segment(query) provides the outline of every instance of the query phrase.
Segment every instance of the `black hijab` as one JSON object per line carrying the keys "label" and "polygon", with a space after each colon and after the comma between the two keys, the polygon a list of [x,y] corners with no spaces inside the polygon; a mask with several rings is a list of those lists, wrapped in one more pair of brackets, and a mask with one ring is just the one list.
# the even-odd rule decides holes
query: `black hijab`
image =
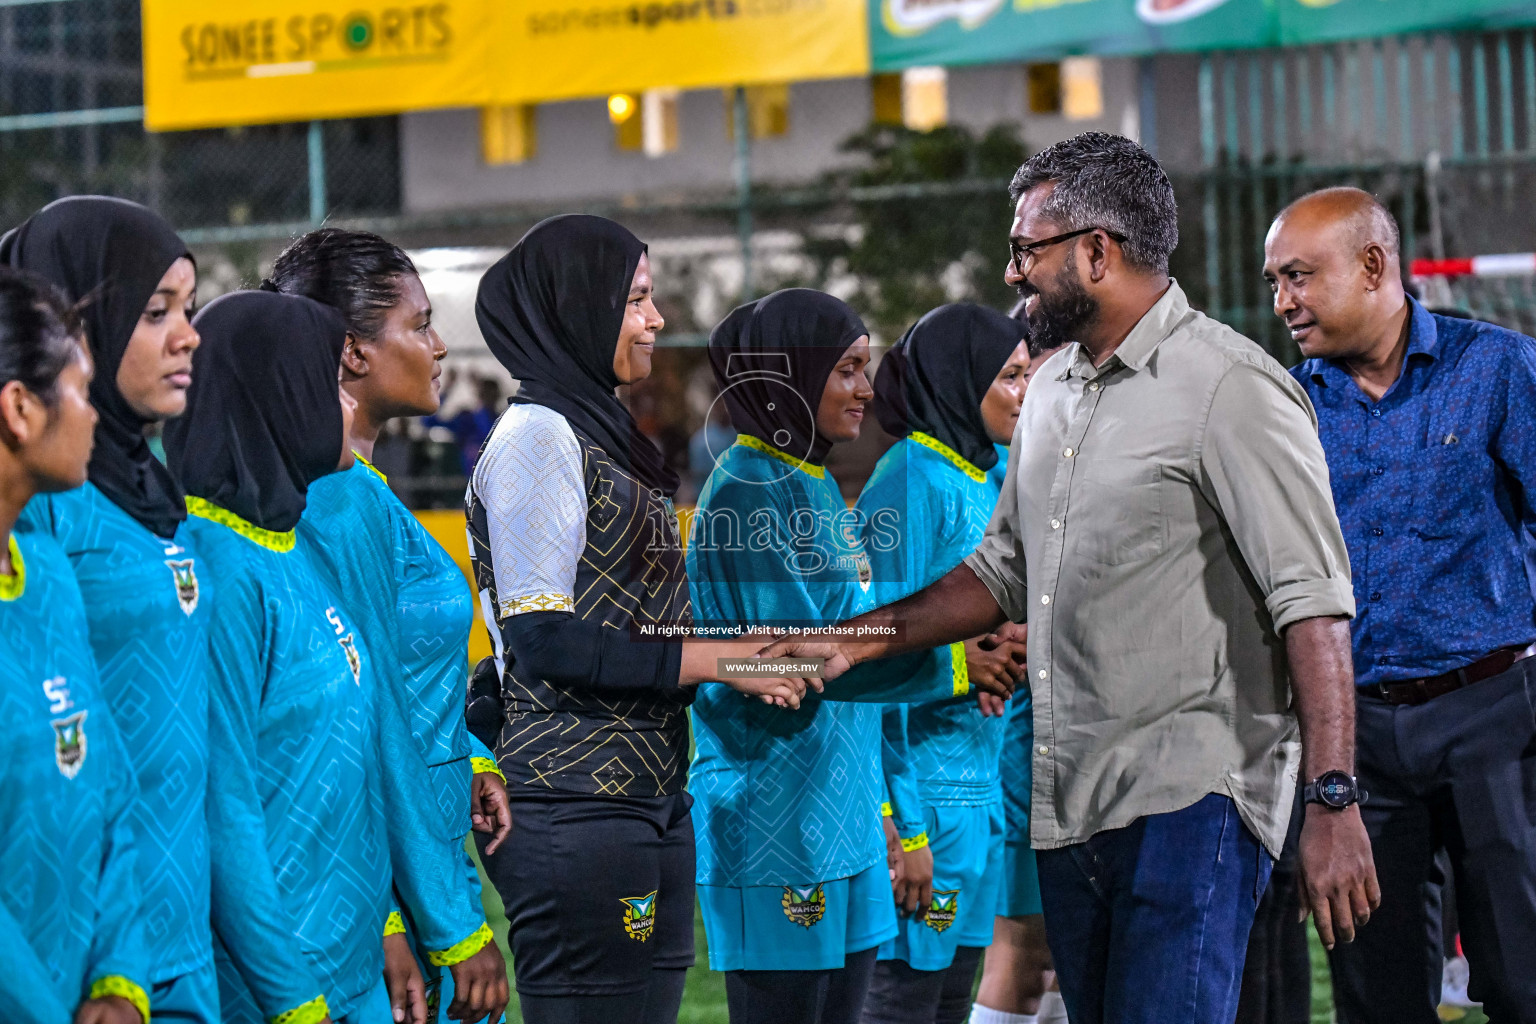
{"label": "black hijab", "polygon": [[137,204],[109,197],[83,196],[61,199],[45,207],[0,239],[0,263],[37,272],[61,288],[72,301],[89,300],[82,313],[96,368],[89,395],[99,415],[88,478],[105,496],[139,523],[161,537],[171,538],[186,514],[182,491],[173,475],[153,455],[142,433],[149,421],[135,413],[117,387],[118,369],[140,316],[165,273],[179,257],[191,258],[186,246],[160,216]]}
{"label": "black hijab", "polygon": [[873,411],[884,429],[898,438],[920,431],[942,442],[980,470],[990,469],[998,461],[979,406],[1009,356],[1028,333],[1025,325],[997,311],[971,304],[950,304],[936,308],[921,318],[883,358],[874,382]]}
{"label": "black hijab", "polygon": [[594,215],[564,215],[549,218],[530,229],[480,280],[475,314],[486,344],[504,367],[520,382],[515,402],[543,405],[559,413],[651,491],[671,497],[678,487],[678,477],[652,442],[644,436],[614,390],[620,383],[612,367],[631,283],[646,245],[620,224]]}
{"label": "black hijab", "polygon": [[779,290],[749,305],[736,308],[710,335],[709,353],[712,368],[735,428],[811,464],[822,464],[832,442],[816,433],[815,416],[829,376],[850,345],[869,332],[857,314],[839,299],[825,293],[803,288]]}
{"label": "black hijab", "polygon": [[310,483],[338,469],[345,441],[338,392],[338,376],[347,327],[339,311],[307,298],[266,291],[240,291],[221,296],[202,310],[194,322],[203,340],[185,414],[167,425],[166,446],[171,466],[190,493],[230,511],[258,527],[276,532],[291,530],[302,516]]}

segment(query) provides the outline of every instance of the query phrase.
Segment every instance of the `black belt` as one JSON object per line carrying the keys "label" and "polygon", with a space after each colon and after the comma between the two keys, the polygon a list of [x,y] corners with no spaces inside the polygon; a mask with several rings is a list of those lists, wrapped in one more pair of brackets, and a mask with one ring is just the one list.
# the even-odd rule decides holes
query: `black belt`
{"label": "black belt", "polygon": [[1493,652],[1467,666],[1431,677],[1387,683],[1378,683],[1364,689],[1393,705],[1420,705],[1432,699],[1503,673],[1522,660],[1536,654],[1536,644],[1523,647],[1508,647]]}

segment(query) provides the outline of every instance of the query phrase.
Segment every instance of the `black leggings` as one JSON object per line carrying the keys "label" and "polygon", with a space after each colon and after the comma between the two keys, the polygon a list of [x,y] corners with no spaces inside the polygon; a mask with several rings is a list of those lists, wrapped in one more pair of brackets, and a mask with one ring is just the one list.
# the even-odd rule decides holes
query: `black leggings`
{"label": "black leggings", "polygon": [[843,968],[803,971],[740,970],[726,972],[726,990],[730,1024],[858,1024],[875,965],[877,948],[846,955]]}
{"label": "black leggings", "polygon": [[949,968],[936,971],[917,970],[901,960],[882,960],[877,963],[862,1017],[862,1024],[963,1024],[970,1014],[976,974],[985,948],[959,946]]}
{"label": "black leggings", "polygon": [[686,970],[694,961],[695,861],[690,796],[680,793],[669,797],[641,798],[569,795],[511,800],[516,829],[494,856],[484,856],[485,836],[477,834],[485,869],[505,905],[518,997],[528,1024],[675,1024]]}
{"label": "black leggings", "polygon": [[639,1024],[676,1024],[684,989],[687,970],[653,968],[645,995],[642,1014],[638,1018],[634,1016],[638,1001],[634,995],[602,996],[532,996],[519,994],[519,1003],[525,1024],[612,1024],[619,1021],[635,1021]]}

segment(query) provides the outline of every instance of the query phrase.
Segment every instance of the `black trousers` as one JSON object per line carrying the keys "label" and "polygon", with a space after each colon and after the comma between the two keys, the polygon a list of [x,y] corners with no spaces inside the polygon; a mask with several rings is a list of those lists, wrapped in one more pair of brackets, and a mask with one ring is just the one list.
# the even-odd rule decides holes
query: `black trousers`
{"label": "black trousers", "polygon": [[591,1021],[607,1024],[675,1021],[684,971],[694,963],[695,853],[690,796],[683,793],[657,798],[556,795],[511,800],[514,830],[494,856],[484,857],[485,837],[478,834],[483,863],[506,908],[517,989],[525,1019],[536,1024]]}
{"label": "black trousers", "polygon": [[1436,1024],[1442,969],[1441,898],[1443,875],[1436,854],[1443,850],[1454,875],[1461,934],[1470,969],[1470,996],[1481,1003],[1492,1024],[1536,1024],[1536,659],[1526,659],[1502,674],[1416,706],[1392,706],[1361,691],[1357,701],[1358,775],[1369,797],[1362,809],[1382,890],[1382,905],[1352,943],[1338,943],[1331,957],[1338,1017],[1343,1024]]}
{"label": "black trousers", "polygon": [[858,1024],[876,962],[877,948],[846,954],[844,967],[834,969],[786,971],[762,970],[739,970],[726,972],[725,983],[730,1024]]}
{"label": "black trousers", "polygon": [[861,1024],[964,1024],[970,1014],[977,970],[984,951],[983,947],[959,946],[950,966],[944,970],[924,971],[914,969],[903,960],[878,960],[863,1011]]}

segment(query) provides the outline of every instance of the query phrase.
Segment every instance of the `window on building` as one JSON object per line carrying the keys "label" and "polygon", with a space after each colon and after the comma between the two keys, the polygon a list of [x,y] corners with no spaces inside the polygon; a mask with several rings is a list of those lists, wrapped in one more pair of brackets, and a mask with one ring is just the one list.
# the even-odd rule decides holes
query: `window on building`
{"label": "window on building", "polygon": [[1102,65],[1098,57],[1074,57],[1064,59],[1061,63],[1062,93],[1062,113],[1068,120],[1090,120],[1102,117],[1104,113],[1104,101],[1102,85]]}
{"label": "window on building", "polygon": [[[789,128],[790,90],[787,83],[747,86],[744,91],[747,110],[747,120],[750,138],[757,139],[787,135]],[[734,138],[736,105],[734,89],[724,90],[727,138]]]}
{"label": "window on building", "polygon": [[917,131],[927,131],[946,124],[948,119],[947,92],[947,73],[943,67],[914,67],[897,74],[876,74],[871,77],[873,121],[882,124],[900,124]]}
{"label": "window on building", "polygon": [[674,88],[657,88],[639,94],[621,93],[611,95],[608,100],[609,118],[614,127],[616,147],[623,151],[638,151],[652,157],[674,152],[679,144],[679,107],[680,91]]}
{"label": "window on building", "polygon": [[898,125],[903,123],[903,98],[902,75],[898,73],[882,73],[871,76],[872,104],[872,120],[879,124],[894,124]]}
{"label": "window on building", "polygon": [[486,165],[499,166],[520,164],[532,159],[537,153],[536,107],[532,104],[514,104],[481,108],[481,125],[482,157]]}
{"label": "window on building", "polygon": [[1061,113],[1062,98],[1061,66],[1058,62],[1026,64],[1025,74],[1027,109],[1030,114],[1043,115],[1056,115]]}
{"label": "window on building", "polygon": [[902,120],[907,127],[917,131],[928,131],[946,124],[948,119],[947,94],[947,72],[942,66],[906,68],[902,74]]}
{"label": "window on building", "polygon": [[642,150],[648,157],[656,157],[677,151],[679,144],[679,111],[680,91],[675,88],[656,88],[644,92],[641,97],[642,131]]}

